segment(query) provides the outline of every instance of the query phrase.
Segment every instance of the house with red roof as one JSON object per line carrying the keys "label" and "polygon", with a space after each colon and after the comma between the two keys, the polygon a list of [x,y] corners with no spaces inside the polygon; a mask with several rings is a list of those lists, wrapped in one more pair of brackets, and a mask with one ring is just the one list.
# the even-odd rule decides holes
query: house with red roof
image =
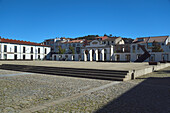
{"label": "house with red roof", "polygon": [[26,41],[18,40],[3,38],[0,37],[0,59],[3,60],[37,60],[48,59],[48,54],[49,54],[51,50],[50,46],[38,43]]}

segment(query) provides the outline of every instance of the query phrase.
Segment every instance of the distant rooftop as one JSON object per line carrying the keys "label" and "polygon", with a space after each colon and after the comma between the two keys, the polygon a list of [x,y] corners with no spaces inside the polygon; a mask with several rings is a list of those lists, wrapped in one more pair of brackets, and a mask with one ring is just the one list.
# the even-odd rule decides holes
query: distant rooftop
{"label": "distant rooftop", "polygon": [[141,37],[137,38],[132,42],[135,43],[150,43],[155,41],[156,42],[165,42],[166,40],[169,36],[154,36],[152,37]]}
{"label": "distant rooftop", "polygon": [[28,45],[41,46],[46,46],[50,47],[47,45],[45,45],[38,43],[27,41],[17,40],[13,39],[9,39],[1,38],[0,36],[0,42],[5,43],[19,44]]}

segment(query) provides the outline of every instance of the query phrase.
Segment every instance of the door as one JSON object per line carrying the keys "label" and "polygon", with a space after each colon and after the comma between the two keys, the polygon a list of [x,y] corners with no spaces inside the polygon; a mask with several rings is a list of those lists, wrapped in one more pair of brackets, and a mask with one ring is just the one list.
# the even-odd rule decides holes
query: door
{"label": "door", "polygon": [[25,60],[25,55],[23,55],[23,60]]}
{"label": "door", "polygon": [[17,55],[15,53],[14,58],[14,60],[17,60]]}
{"label": "door", "polygon": [[31,55],[31,60],[33,60],[33,55]]}

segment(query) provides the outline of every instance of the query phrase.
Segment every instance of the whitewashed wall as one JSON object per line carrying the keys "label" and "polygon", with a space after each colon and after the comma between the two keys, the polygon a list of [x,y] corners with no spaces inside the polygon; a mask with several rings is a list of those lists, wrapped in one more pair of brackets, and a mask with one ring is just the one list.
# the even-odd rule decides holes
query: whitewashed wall
{"label": "whitewashed wall", "polygon": [[[32,59],[31,58],[31,55],[33,55],[33,59],[36,60],[34,59],[38,59],[38,55],[40,55],[40,60],[41,59],[42,59],[47,55],[50,53],[50,47],[39,46],[29,45],[22,45],[16,44],[4,43],[0,43],[0,54],[1,52],[0,57],[0,59],[4,59],[4,54],[7,54],[7,59],[11,59],[10,60],[14,59],[14,55],[17,55],[17,59],[23,59],[23,55],[25,55],[25,59],[28,60]],[[4,45],[7,45],[7,52],[4,52]],[[17,46],[17,52],[14,52],[14,47]],[[25,47],[25,53],[23,53],[23,47]],[[33,53],[31,53],[31,47],[33,47]],[[40,54],[38,52],[38,48],[40,48]],[[45,52],[45,47],[46,49],[46,55]]]}

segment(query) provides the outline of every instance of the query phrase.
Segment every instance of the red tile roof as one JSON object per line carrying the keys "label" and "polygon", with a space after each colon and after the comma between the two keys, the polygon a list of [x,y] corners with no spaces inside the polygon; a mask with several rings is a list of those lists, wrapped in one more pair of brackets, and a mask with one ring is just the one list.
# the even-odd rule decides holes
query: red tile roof
{"label": "red tile roof", "polygon": [[[154,37],[143,37],[137,38],[132,42],[135,43],[150,43],[155,41],[158,42],[165,42],[166,40],[169,36],[156,36]],[[141,39],[145,39],[142,41],[138,41]]]}
{"label": "red tile roof", "polygon": [[117,39],[118,38],[122,38],[120,37],[108,37],[110,38],[106,38],[103,40],[109,41],[113,41]]}
{"label": "red tile roof", "polygon": [[165,42],[166,40],[169,36],[158,36],[156,37],[151,37],[149,38],[148,43],[151,42],[155,42],[153,41],[158,42]]}
{"label": "red tile roof", "polygon": [[103,40],[109,38],[106,36],[102,36],[104,37],[96,37],[96,39],[102,39]]}
{"label": "red tile roof", "polygon": [[[140,37],[142,38],[137,38],[132,42],[135,43],[147,43],[147,42],[149,38],[150,37]],[[143,41],[138,41],[141,39],[143,39]]]}
{"label": "red tile roof", "polygon": [[0,38],[0,42],[7,43],[19,44],[28,45],[42,46],[47,46],[50,47],[48,45],[44,45],[39,43],[31,42],[27,41],[17,40],[10,39]]}

